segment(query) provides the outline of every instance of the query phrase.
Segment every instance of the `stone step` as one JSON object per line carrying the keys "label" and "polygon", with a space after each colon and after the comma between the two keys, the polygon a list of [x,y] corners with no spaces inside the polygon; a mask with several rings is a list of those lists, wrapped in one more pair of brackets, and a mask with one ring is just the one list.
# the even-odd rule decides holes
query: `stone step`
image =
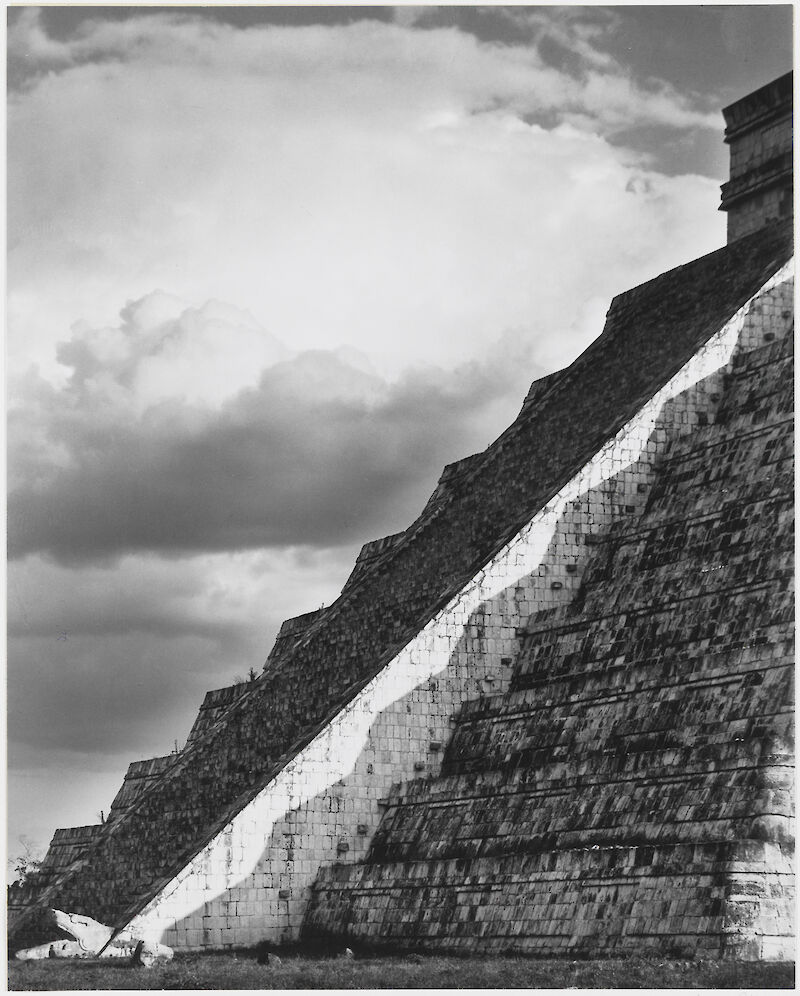
{"label": "stone step", "polygon": [[[576,956],[601,949],[607,954],[641,954],[649,949],[664,954],[666,944],[674,957],[717,957],[737,943],[736,927],[755,900],[762,908],[763,930],[779,936],[792,912],[792,853],[770,843],[732,840],[727,842],[654,845],[603,845],[484,858],[439,860],[327,868],[317,881],[304,928],[305,939],[337,937],[375,946],[419,948],[439,952],[506,952]],[[737,869],[745,863],[749,873],[745,894]],[[761,954],[752,947],[735,949],[740,956]]]}

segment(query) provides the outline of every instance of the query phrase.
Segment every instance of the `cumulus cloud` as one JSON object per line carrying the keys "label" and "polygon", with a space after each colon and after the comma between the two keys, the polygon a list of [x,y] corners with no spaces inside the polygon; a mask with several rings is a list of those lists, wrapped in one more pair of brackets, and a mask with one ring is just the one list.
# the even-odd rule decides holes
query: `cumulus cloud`
{"label": "cumulus cloud", "polygon": [[[301,90],[323,79],[335,79],[357,105],[374,107],[375,94],[359,83],[367,79],[390,101],[389,111],[398,111],[397,71],[414,64],[416,72],[401,88],[415,98],[409,110],[421,101],[441,100],[443,93],[472,109],[483,106],[487,96],[518,111],[550,107],[561,113],[570,105],[591,114],[602,131],[619,127],[623,107],[628,125],[643,120],[685,127],[695,125],[719,128],[716,113],[693,102],[663,81],[655,80],[644,90],[601,45],[604,38],[614,31],[618,16],[608,11],[575,11],[568,9],[505,8],[501,15],[529,29],[527,43],[499,48],[458,29],[433,27],[423,33],[409,29],[436,16],[426,8],[407,7],[397,11],[394,25],[365,20],[337,27],[253,27],[243,31],[226,24],[201,21],[182,11],[148,13],[123,21],[103,19],[89,20],[68,40],[54,41],[42,31],[41,14],[34,8],[24,12],[10,30],[10,50],[16,57],[24,54],[27,71],[35,75],[37,67],[61,68],[100,63],[139,62],[153,66],[202,64],[211,71],[230,70],[233,58],[239,73],[275,82],[300,84],[301,93],[286,94],[291,99],[308,100]],[[599,76],[615,78],[615,87],[599,94],[592,84]],[[563,58],[555,61],[541,50],[545,42],[562,47]],[[446,77],[442,72],[444,59],[450,64]]]}
{"label": "cumulus cloud", "polygon": [[111,557],[134,550],[154,550],[175,553],[297,545],[338,546],[405,526],[423,502],[445,462],[487,444],[509,414],[506,397],[521,397],[537,368],[512,334],[496,346],[496,362],[462,364],[450,373],[424,366],[390,382],[373,373],[349,351],[306,351],[276,362],[287,351],[237,311],[217,303],[175,312],[175,301],[157,293],[125,307],[117,327],[96,329],[79,326],[58,353],[71,372],[64,386],[53,386],[31,373],[19,389],[24,399],[10,411],[11,484],[9,498],[9,549],[12,556],[44,551],[65,562]]}
{"label": "cumulus cloud", "polygon": [[209,301],[200,308],[191,308],[172,295],[157,291],[122,308],[120,325],[95,330],[85,323],[76,323],[72,337],[59,345],[56,355],[61,364],[72,369],[71,385],[80,396],[103,389],[110,400],[134,404],[139,412],[162,401],[180,398],[190,404],[218,402],[247,386],[255,386],[262,369],[290,356],[292,352],[258,324],[250,314],[218,301]]}
{"label": "cumulus cloud", "polygon": [[[536,319],[553,334],[570,325],[576,288],[590,282],[589,294],[610,293],[720,244],[724,224],[716,219],[717,183],[701,177],[663,177],[643,157],[607,140],[621,128],[645,123],[690,128],[720,127],[716,118],[665,85],[655,91],[641,88],[617,65],[594,66],[582,56],[580,74],[547,62],[536,39],[525,45],[493,45],[455,28],[417,28],[367,21],[335,26],[237,28],[176,13],[144,13],[124,21],[88,20],[67,40],[43,39],[39,12],[30,8],[13,25],[8,43],[35,71],[25,88],[12,94],[9,107],[9,330],[12,368],[34,360],[44,375],[58,377],[52,349],[65,324],[82,318],[94,327],[113,323],[121,299],[143,297],[157,285],[192,303],[211,297],[234,302],[295,349],[350,342],[394,372],[421,354],[440,364],[483,355],[486,338]],[[651,181],[651,193],[626,191],[628,180],[643,174]],[[568,30],[552,15],[548,36]]]}

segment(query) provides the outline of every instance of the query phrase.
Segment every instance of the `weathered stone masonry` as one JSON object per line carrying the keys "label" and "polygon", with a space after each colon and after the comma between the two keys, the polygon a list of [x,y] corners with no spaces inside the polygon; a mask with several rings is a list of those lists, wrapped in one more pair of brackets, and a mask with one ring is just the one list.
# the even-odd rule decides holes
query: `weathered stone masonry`
{"label": "weathered stone masonry", "polygon": [[767,222],[789,218],[793,212],[793,73],[788,73],[724,109],[726,123],[725,140],[730,146],[730,179],[722,187],[722,201],[720,209],[727,212],[729,242],[755,231]]}
{"label": "weathered stone masonry", "polygon": [[[640,500],[617,509],[607,526],[589,534],[580,595],[564,607],[533,614],[508,692],[464,704],[439,777],[403,784],[393,792],[365,863],[322,870],[305,934],[332,934],[363,942],[469,950],[589,951],[651,947],[674,952],[747,957],[793,957],[791,641],[787,630],[792,618],[791,281],[785,281],[756,297],[726,364],[665,407],[658,422],[656,451],[624,471]],[[713,370],[704,353],[730,336],[730,325],[694,358]]]}

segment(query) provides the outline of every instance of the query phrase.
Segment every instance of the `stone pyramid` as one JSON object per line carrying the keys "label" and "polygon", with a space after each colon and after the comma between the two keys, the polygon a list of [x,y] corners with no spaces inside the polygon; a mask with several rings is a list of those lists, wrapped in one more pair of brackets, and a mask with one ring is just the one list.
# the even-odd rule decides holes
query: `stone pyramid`
{"label": "stone pyramid", "polygon": [[614,298],[602,335],[568,368],[534,383],[515,422],[484,452],[447,467],[419,518],[405,532],[366,544],[337,602],[284,624],[262,675],[254,681],[209,693],[182,752],[132,764],[104,826],[58,830],[37,882],[11,896],[12,948],[31,941],[46,906],[75,911],[181,949],[211,949],[332,936],[385,947],[550,952],[640,949],[739,957],[786,957],[791,943],[791,807],[792,243],[791,222],[769,222],[723,248]]}

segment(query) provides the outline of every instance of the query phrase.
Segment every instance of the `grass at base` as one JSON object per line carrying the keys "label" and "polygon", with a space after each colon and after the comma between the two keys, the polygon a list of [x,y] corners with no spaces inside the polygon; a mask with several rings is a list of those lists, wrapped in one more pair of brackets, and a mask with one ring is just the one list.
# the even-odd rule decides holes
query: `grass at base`
{"label": "grass at base", "polygon": [[50,960],[39,962],[9,962],[8,987],[11,991],[145,989],[346,989],[415,988],[426,989],[469,988],[647,988],[793,989],[794,963],[644,960],[640,959],[580,961],[504,957],[467,959],[436,956],[363,957],[354,960],[281,955],[281,965],[260,965],[253,954],[178,954],[172,962],[146,969],[113,962]]}

